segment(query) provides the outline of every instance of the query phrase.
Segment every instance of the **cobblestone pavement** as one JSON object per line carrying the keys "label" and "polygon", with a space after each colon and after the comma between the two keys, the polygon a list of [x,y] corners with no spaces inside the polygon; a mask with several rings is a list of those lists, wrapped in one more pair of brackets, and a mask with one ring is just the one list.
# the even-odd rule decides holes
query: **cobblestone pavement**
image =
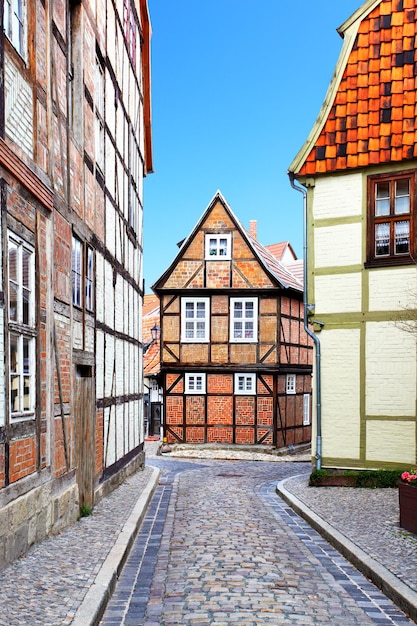
{"label": "cobblestone pavement", "polygon": [[276,483],[296,472],[309,472],[309,464],[226,461],[197,460],[192,462],[169,458],[149,460],[163,470],[163,477],[156,491],[143,525],[101,623],[105,626],[123,625],[128,626],[174,625],[193,626],[246,624],[254,626],[269,625],[303,626],[317,624],[402,626],[413,623],[275,494]]}
{"label": "cobblestone pavement", "polygon": [[[146,509],[143,499],[157,479],[157,471],[151,464],[161,467],[161,478],[131,553],[138,559],[133,571],[141,591],[124,604],[123,620],[128,618],[126,606],[147,611],[146,621],[134,620],[135,626],[186,624],[292,624],[411,624],[404,616],[349,565],[317,535],[274,493],[278,479],[310,472],[310,464],[278,462],[308,460],[309,456],[272,457],[255,452],[199,450],[192,453],[193,459],[180,458],[191,455],[189,451],[174,450],[163,458],[155,454],[160,443],[146,442],[147,467],[133,476],[96,506],[92,515],[30,549],[26,555],[0,572],[0,626],[88,626],[98,623],[97,612],[106,603],[111,583],[103,574],[109,562],[111,571],[122,563],[121,546],[126,552],[129,544],[122,536],[135,537],[135,523]],[[335,524],[346,524],[346,535],[353,520],[365,519],[360,530],[363,544],[374,535],[375,544],[369,544],[377,557],[383,559],[384,548],[377,545],[380,534],[388,560],[392,554],[398,576],[403,571],[414,582],[415,538],[398,529],[398,510],[395,498],[391,497],[391,508],[381,508],[381,500],[344,501],[345,523],[339,505],[339,489],[308,490],[305,476],[286,483],[299,497],[312,498],[306,505],[320,510]],[[213,507],[223,509],[217,523],[213,522]],[[346,510],[356,506],[361,515],[348,515]],[[380,521],[381,515],[387,522],[381,532]],[[99,588],[99,598],[91,591]],[[249,509],[242,521],[242,510]],[[194,517],[188,518],[188,507]],[[122,604],[117,607],[119,619]]]}

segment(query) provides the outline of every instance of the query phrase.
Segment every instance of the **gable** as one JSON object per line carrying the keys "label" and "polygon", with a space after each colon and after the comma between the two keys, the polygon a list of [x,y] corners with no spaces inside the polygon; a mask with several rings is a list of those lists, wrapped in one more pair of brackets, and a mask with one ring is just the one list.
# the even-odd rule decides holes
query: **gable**
{"label": "gable", "polygon": [[[218,192],[195,228],[183,244],[175,260],[164,274],[154,285],[153,289],[229,289],[278,288],[290,286],[301,291],[302,285],[283,268],[259,243],[254,241],[234,215],[222,196]],[[222,256],[215,253],[213,257],[207,255],[207,239],[210,235],[226,241],[226,255]],[[285,279],[281,283],[280,272]]]}
{"label": "gable", "polygon": [[312,175],[413,159],[417,156],[416,123],[415,108],[417,103],[415,77],[415,65],[417,61],[415,35],[417,11],[417,0],[382,0],[378,2],[368,2],[364,5],[366,10],[359,11],[339,29],[346,40],[335,72],[335,78],[330,87],[320,115],[306,143],[288,169],[300,176]]}

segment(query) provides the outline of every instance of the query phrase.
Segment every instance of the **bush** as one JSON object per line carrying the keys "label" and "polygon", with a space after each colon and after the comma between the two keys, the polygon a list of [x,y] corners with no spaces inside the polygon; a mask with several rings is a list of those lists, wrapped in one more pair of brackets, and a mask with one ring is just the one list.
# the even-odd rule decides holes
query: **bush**
{"label": "bush", "polygon": [[339,470],[330,470],[323,469],[319,470],[314,470],[310,475],[309,482],[309,486],[321,486],[324,477],[333,477],[348,476],[354,478],[353,486],[360,488],[391,488],[396,487],[404,470],[387,470],[383,469],[379,470],[346,470],[342,472]]}

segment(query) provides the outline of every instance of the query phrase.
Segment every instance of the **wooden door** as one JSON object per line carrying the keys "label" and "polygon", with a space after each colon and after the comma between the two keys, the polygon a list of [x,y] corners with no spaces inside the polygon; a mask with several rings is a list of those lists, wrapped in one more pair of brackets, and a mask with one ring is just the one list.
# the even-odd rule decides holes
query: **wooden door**
{"label": "wooden door", "polygon": [[79,501],[80,507],[84,504],[91,509],[94,504],[94,485],[95,463],[95,422],[94,399],[94,377],[86,375],[84,371],[77,368],[77,374],[75,382],[75,402],[76,424],[76,466],[77,480],[79,491]]}

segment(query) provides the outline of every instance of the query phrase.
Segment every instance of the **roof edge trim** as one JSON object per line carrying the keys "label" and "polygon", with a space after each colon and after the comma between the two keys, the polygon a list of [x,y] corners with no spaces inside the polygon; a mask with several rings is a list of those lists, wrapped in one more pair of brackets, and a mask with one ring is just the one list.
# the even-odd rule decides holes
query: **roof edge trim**
{"label": "roof edge trim", "polygon": [[304,144],[291,163],[287,171],[297,175],[315,144],[326,121],[335,98],[338,89],[361,22],[382,0],[367,0],[360,8],[337,29],[344,41],[337,61],[336,66],[319,113],[311,130]]}

